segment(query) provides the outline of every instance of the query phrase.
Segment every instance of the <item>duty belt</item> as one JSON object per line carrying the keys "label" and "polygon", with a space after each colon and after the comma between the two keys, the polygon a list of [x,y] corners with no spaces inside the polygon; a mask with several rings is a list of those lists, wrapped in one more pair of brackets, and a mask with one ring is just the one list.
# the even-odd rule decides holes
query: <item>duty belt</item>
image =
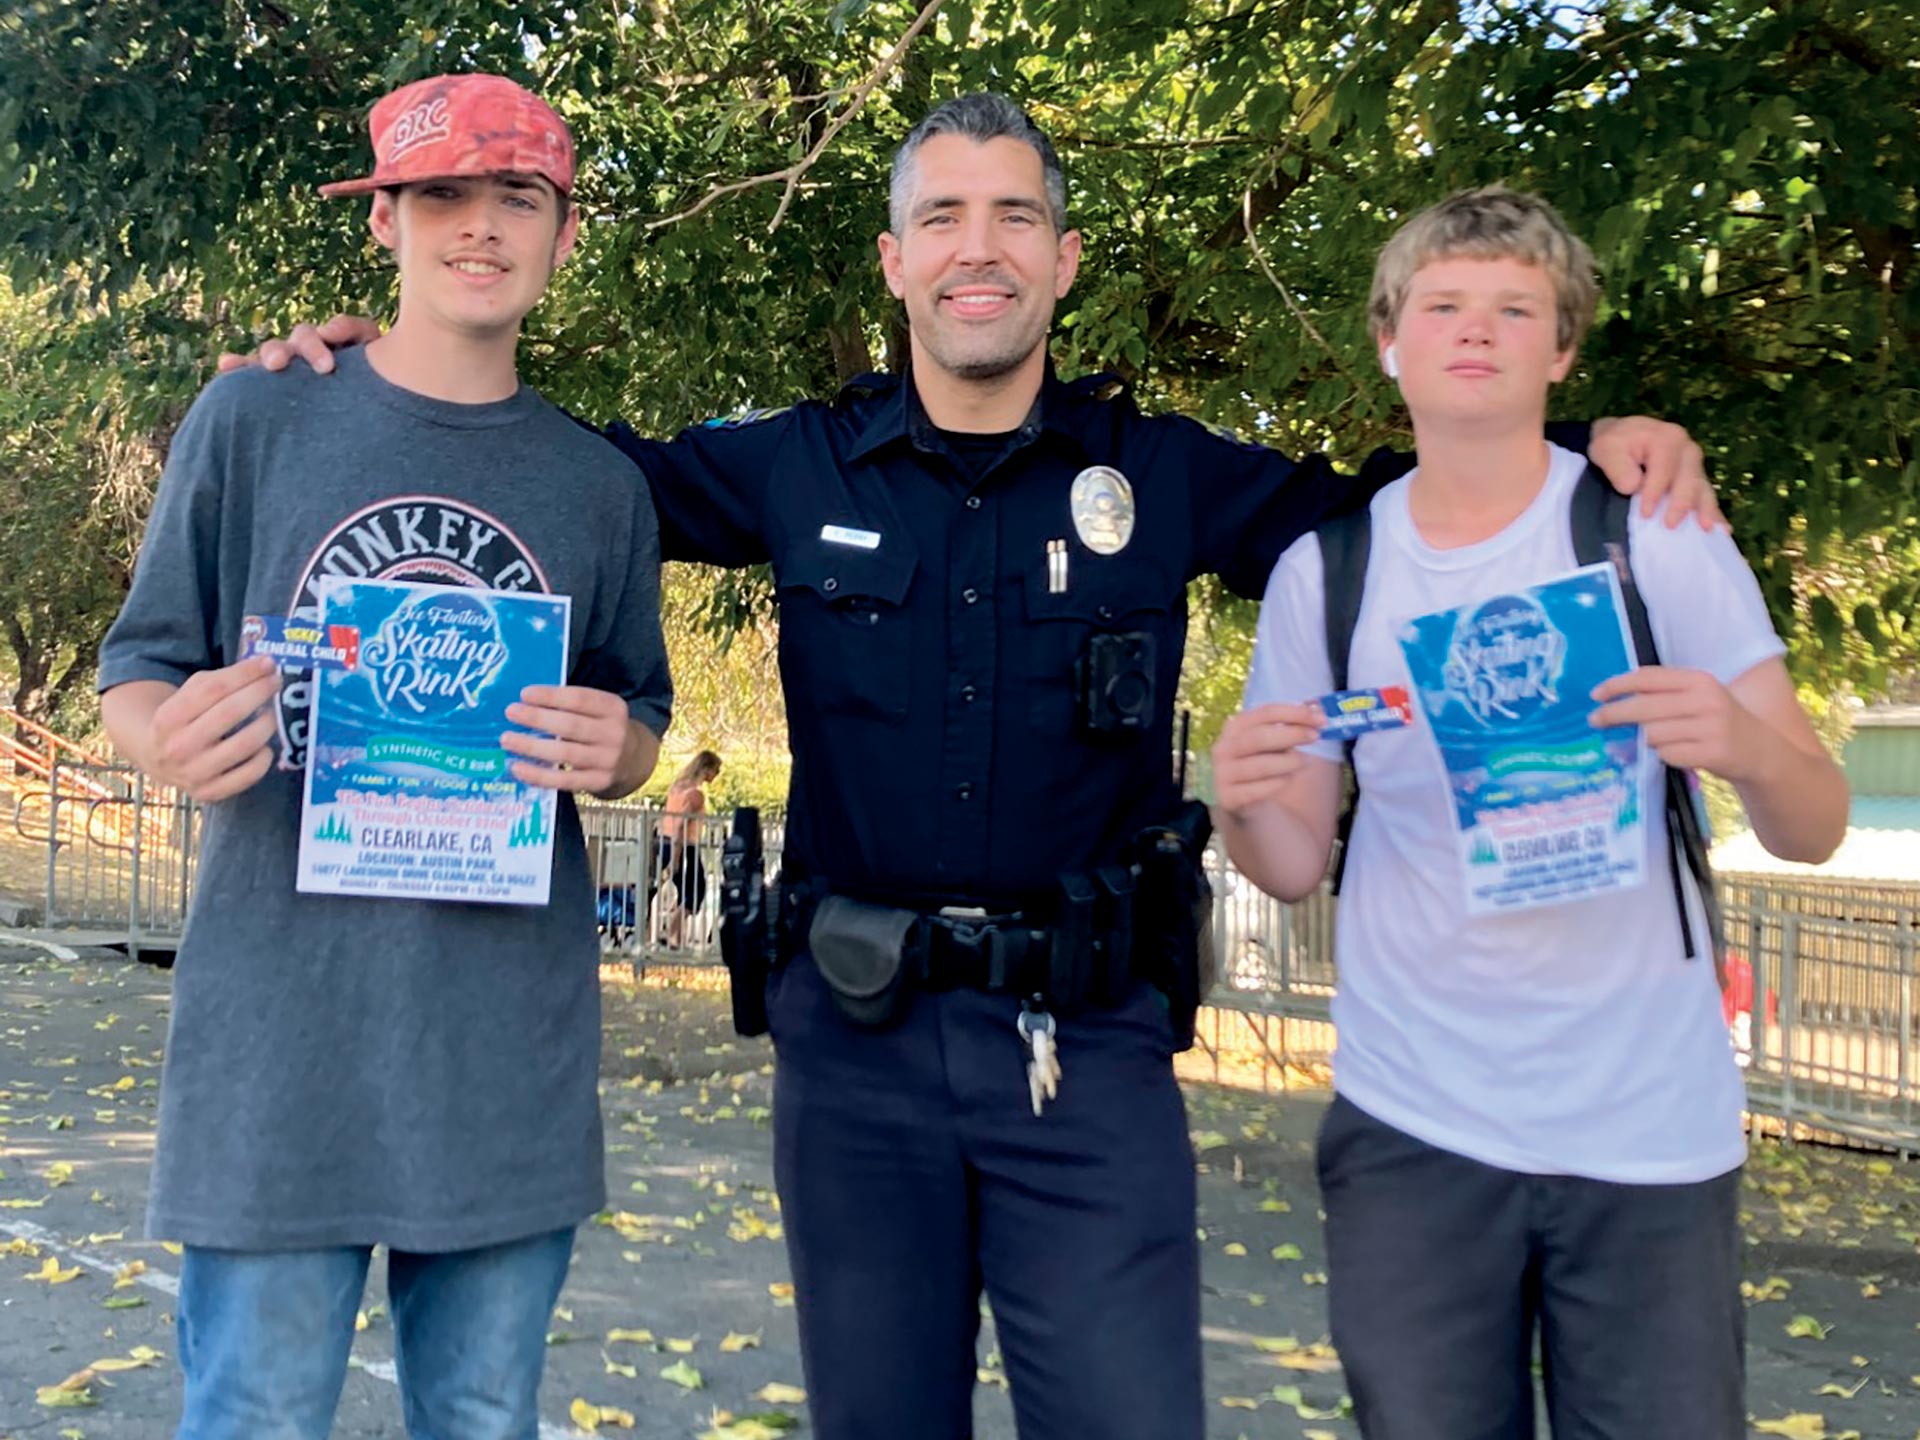
{"label": "duty belt", "polygon": [[[1029,911],[991,911],[984,907],[951,905],[920,911],[903,944],[903,962],[922,988],[930,990],[973,989],[1026,996],[1042,993],[1070,1010],[1084,1004],[1107,1007],[1121,1003],[1134,970],[1132,872],[1118,865],[1062,878],[1049,923],[1039,924]],[[815,878],[792,888],[788,918],[789,954],[801,948],[815,905],[834,888]]]}
{"label": "duty belt", "polygon": [[933,990],[971,988],[996,993],[1033,994],[1050,989],[1051,928],[1032,928],[1022,914],[990,915],[968,907],[950,907],[920,918],[909,937],[907,959],[913,965],[924,987]]}

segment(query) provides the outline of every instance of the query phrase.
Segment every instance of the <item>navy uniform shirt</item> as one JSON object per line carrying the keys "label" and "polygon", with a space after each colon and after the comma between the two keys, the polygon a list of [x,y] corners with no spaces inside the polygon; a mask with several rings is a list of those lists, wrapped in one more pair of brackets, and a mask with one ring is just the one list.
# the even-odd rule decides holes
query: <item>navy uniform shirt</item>
{"label": "navy uniform shirt", "polygon": [[[1279,554],[1331,509],[1355,502],[1404,466],[1383,467],[1364,484],[1339,476],[1322,456],[1295,463],[1269,447],[1224,437],[1183,416],[1143,416],[1120,383],[1104,375],[1064,384],[1049,373],[1029,418],[978,476],[950,450],[900,376],[874,375],[852,381],[832,403],[808,402],[763,418],[693,427],[669,443],[647,441],[618,425],[609,434],[650,476],[664,557],[733,567],[771,561],[779,602],[779,648],[793,762],[786,844],[788,861],[854,895],[923,905],[957,901],[1014,907],[1046,896],[1060,874],[1116,859],[1140,828],[1171,816],[1177,801],[1172,744],[1190,578],[1216,572],[1237,592],[1257,599]],[[1157,668],[1152,719],[1142,733],[1092,735],[1078,721],[1075,667],[1095,632],[1152,634]],[[1130,543],[1113,555],[1096,554],[1078,539],[1068,500],[1073,479],[1091,465],[1113,466],[1130,481],[1137,512]],[[1069,570],[1064,593],[1048,585],[1047,542],[1065,541]]]}

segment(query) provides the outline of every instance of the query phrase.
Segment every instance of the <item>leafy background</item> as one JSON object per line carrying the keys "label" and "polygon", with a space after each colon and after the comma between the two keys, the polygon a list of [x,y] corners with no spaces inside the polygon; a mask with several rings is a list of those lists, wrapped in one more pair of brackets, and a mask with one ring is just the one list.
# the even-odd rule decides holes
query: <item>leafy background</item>
{"label": "leafy background", "polygon": [[[114,4],[17,0],[0,19],[0,248],[11,285],[0,301],[0,625],[22,710],[84,723],[94,645],[118,598],[166,439],[218,353],[338,310],[386,313],[393,281],[354,203],[319,201],[317,183],[364,170],[363,113],[393,84],[446,69],[501,69],[546,93],[577,130],[584,243],[528,326],[526,374],[557,403],[664,435],[699,417],[820,394],[899,353],[904,323],[873,261],[890,151],[930,102],[973,88],[1014,94],[1058,140],[1088,254],[1053,345],[1063,373],[1116,369],[1150,408],[1180,408],[1286,448],[1355,457],[1406,432],[1365,337],[1364,298],[1374,252],[1406,214],[1458,187],[1498,180],[1544,192],[1592,242],[1606,274],[1602,316],[1556,406],[1567,415],[1650,412],[1684,422],[1701,441],[1803,683],[1820,696],[1909,694],[1916,640],[1920,292],[1914,287],[1920,139],[1920,22],[1905,3],[1436,0],[1352,5],[1344,0],[569,0],[114,0]],[[742,758],[737,784],[779,786],[783,746],[768,657],[772,634],[763,578],[686,570],[669,577],[669,623],[684,700],[676,747],[713,744]],[[1198,585],[1187,688],[1203,743],[1236,701],[1251,607]]]}

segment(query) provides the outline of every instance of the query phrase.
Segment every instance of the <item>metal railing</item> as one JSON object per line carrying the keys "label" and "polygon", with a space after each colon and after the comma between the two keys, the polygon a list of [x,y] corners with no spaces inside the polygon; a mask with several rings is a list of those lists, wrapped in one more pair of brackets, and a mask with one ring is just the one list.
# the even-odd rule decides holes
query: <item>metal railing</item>
{"label": "metal railing", "polygon": [[[1794,1127],[1905,1151],[1920,1150],[1920,979],[1920,885],[1857,884],[1751,874],[1719,876],[1729,940],[1729,1041],[1746,1073],[1749,1109]],[[1228,1056],[1251,1049],[1261,1057],[1262,1083],[1270,1066],[1282,1077],[1303,1068],[1314,1073],[1331,1059],[1334,1036],[1327,1009],[1334,985],[1334,902],[1325,890],[1298,905],[1285,905],[1253,889],[1220,857],[1209,855],[1221,969],[1198,1041],[1219,1070]]]}
{"label": "metal railing", "polygon": [[[655,806],[586,802],[579,809],[596,896],[597,921],[604,953],[644,963],[719,964],[719,944],[721,853],[732,819],[730,811],[682,818]],[[763,818],[762,836],[768,876],[777,875],[785,828],[777,818]]]}
{"label": "metal railing", "polygon": [[[1721,876],[1735,980],[1729,1028],[1746,1070],[1751,1109],[1790,1124],[1902,1150],[1920,1149],[1920,886],[1863,885],[1759,875]],[[200,821],[194,804],[145,783],[128,767],[55,762],[45,792],[30,792],[16,801],[15,830],[46,846],[46,913],[50,925],[124,928],[133,946],[168,943],[181,932],[191,894]],[[1200,1055],[1221,1078],[1256,1079],[1264,1087],[1299,1075],[1317,1081],[1333,1050],[1334,902],[1326,892],[1287,906],[1259,892],[1209,852],[1219,968],[1198,1031]],[[723,812],[697,817],[683,831],[657,807],[590,802],[580,805],[604,952],[637,963],[718,964],[720,852],[731,817]],[[776,821],[763,827],[769,873],[776,872],[784,831]]]}
{"label": "metal railing", "polygon": [[1916,941],[1920,936],[1920,886],[1850,885],[1739,874],[1722,878],[1730,952],[1737,958],[1735,1031],[1747,1072],[1750,1107],[1793,1123],[1903,1150],[1920,1150],[1920,1018],[1916,1009]]}
{"label": "metal railing", "polygon": [[112,763],[105,757],[30,719],[7,707],[0,707],[0,761],[10,764],[16,774],[25,773],[46,780],[56,764],[63,763],[106,767]]}
{"label": "metal railing", "polygon": [[71,761],[55,758],[50,765],[44,787],[25,788],[15,794],[13,821],[16,834],[45,848],[44,915],[48,927],[123,930],[134,955],[146,946],[170,947],[184,929],[198,855],[200,815],[196,803],[169,787],[154,785],[131,766]]}

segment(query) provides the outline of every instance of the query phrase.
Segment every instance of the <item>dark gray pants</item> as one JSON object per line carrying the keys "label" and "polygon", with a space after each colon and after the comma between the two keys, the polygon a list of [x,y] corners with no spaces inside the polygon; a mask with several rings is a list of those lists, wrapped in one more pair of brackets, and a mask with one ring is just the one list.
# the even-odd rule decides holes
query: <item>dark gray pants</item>
{"label": "dark gray pants", "polygon": [[1553,1440],[1740,1440],[1745,1435],[1744,1334],[1738,1219],[1739,1170],[1698,1184],[1634,1185],[1506,1171],[1424,1144],[1337,1097],[1320,1130],[1318,1168],[1326,1215],[1332,1338],[1342,1358],[1362,1433],[1370,1440],[1531,1440],[1537,1410],[1531,1366],[1537,1327]]}
{"label": "dark gray pants", "polygon": [[897,1027],[879,1032],[855,1028],[838,1012],[811,959],[802,955],[775,973],[768,1002],[776,1053],[774,1115],[775,1169],[795,1286],[806,1387],[816,1440],[965,1440],[971,1436],[980,1294],[990,1297],[1020,1440],[1201,1440],[1204,1430],[1194,1163],[1182,1097],[1172,1074],[1167,1006],[1143,983],[1119,1006],[1060,1021],[1058,1043],[1064,1072],[1058,1096],[1038,1119],[1032,1114],[1014,998],[964,990],[918,995]]}

